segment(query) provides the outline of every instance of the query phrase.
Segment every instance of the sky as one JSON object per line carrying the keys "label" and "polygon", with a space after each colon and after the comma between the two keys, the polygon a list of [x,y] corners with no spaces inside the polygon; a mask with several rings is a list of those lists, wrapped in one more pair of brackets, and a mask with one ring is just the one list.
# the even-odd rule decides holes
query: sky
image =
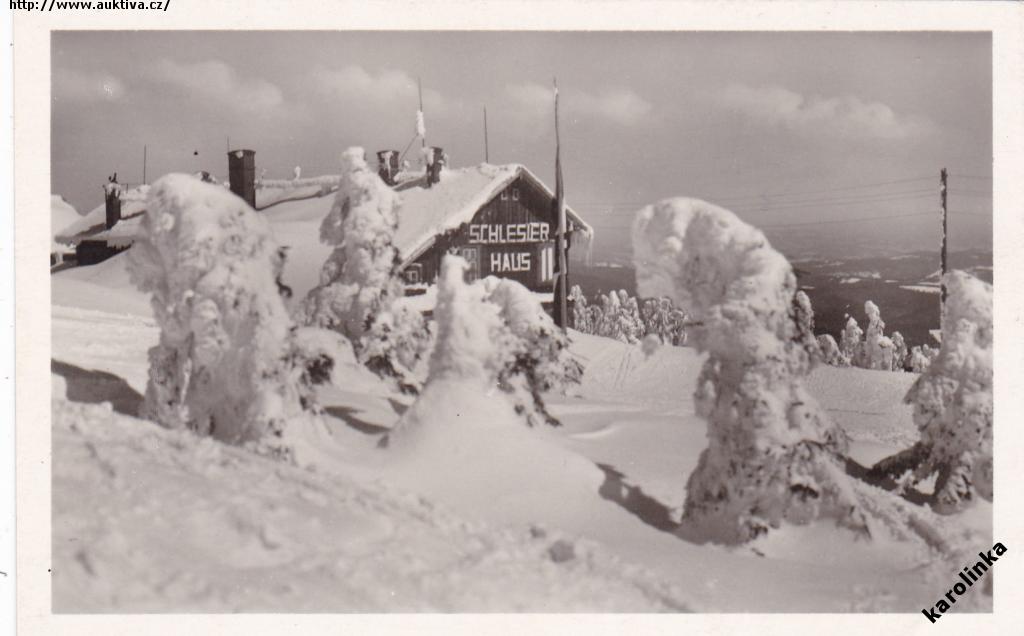
{"label": "sky", "polygon": [[630,221],[638,208],[669,196],[695,196],[723,206],[761,228],[786,255],[893,253],[936,248],[939,240],[939,171],[949,170],[950,249],[991,248],[992,104],[991,37],[984,33],[474,32],[70,31],[52,33],[52,189],[84,213],[102,203],[101,186],[115,170],[121,183],[141,183],[145,145],[148,182],[167,172],[207,170],[226,178],[228,147],[255,149],[258,172],[287,179],[299,165],[303,175],[337,174],[340,154],[347,146],[403,150],[413,141],[420,80],[428,143],[445,148],[454,167],[478,164],[485,159],[483,108],[487,109],[490,163],[523,163],[550,184],[554,183],[553,77],[559,83],[561,147],[568,203],[597,228],[597,255],[628,255]]}

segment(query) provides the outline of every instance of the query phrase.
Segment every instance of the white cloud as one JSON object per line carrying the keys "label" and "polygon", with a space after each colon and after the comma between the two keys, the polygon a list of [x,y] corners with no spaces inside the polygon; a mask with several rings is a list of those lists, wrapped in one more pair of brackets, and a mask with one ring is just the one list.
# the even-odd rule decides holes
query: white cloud
{"label": "white cloud", "polygon": [[835,97],[807,96],[779,86],[755,87],[739,84],[732,84],[715,94],[716,100],[727,108],[763,124],[782,127],[799,132],[832,134],[845,137],[869,137],[881,139],[903,139],[924,134],[932,130],[932,125],[926,118],[896,113],[890,106],[880,102],[867,102],[853,96]]}
{"label": "white cloud", "polygon": [[112,101],[120,99],[126,92],[126,88],[122,81],[112,75],[105,73],[95,73],[62,69],[56,69],[52,81],[53,96],[60,100],[83,102]]}
{"label": "white cloud", "polygon": [[[643,121],[652,112],[652,105],[631,89],[615,86],[596,93],[560,88],[560,107],[564,115],[570,118],[603,123],[611,123],[623,126],[633,126]],[[535,83],[526,83],[507,86],[506,93],[522,116],[536,120],[552,112],[553,104],[553,88]]]}
{"label": "white cloud", "polygon": [[[416,79],[401,70],[386,69],[374,74],[357,65],[350,65],[340,69],[317,68],[312,71],[314,84],[321,93],[358,105],[362,104],[369,108],[392,107],[412,112],[418,107],[418,89]],[[425,89],[423,93],[424,109],[429,113],[436,113],[445,108],[446,104],[442,97],[437,91]]]}
{"label": "white cloud", "polygon": [[231,66],[217,60],[194,63],[181,63],[168,59],[162,59],[155,66],[153,77],[157,80],[184,90],[194,97],[204,98],[215,103],[219,106],[232,106],[238,110],[265,114],[282,105],[284,101],[282,92],[277,86],[263,79],[242,79]]}

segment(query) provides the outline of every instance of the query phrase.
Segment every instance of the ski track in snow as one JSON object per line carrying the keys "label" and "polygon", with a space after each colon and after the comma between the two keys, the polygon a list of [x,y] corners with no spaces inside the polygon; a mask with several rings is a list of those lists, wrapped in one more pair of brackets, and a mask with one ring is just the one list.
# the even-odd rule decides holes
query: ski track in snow
{"label": "ski track in snow", "polygon": [[[55,305],[53,311],[54,391],[53,569],[55,611],[683,611],[919,611],[949,581],[952,565],[916,544],[881,540],[869,544],[826,522],[776,531],[751,545],[734,548],[690,544],[667,531],[682,507],[686,480],[706,442],[706,424],[693,414],[692,391],[703,358],[689,348],[662,347],[648,358],[638,347],[573,332],[573,351],[588,365],[583,384],[569,395],[546,398],[564,426],[530,433],[568,461],[590,463],[594,470],[559,472],[486,447],[487,438],[468,448],[494,455],[474,459],[463,479],[421,479],[388,465],[389,454],[376,444],[410,405],[410,399],[358,383],[321,392],[331,429],[316,471],[300,469],[133,418],[146,384],[146,351],[159,337],[152,318]],[[854,458],[866,464],[917,439],[908,408],[901,400],[914,375],[826,367],[813,373],[807,386],[852,437]],[[991,506],[978,505],[951,526],[982,548],[991,534]],[[956,610],[991,611],[991,597],[976,592]],[[485,470],[509,476],[489,483]],[[563,477],[545,483],[543,471]]]}

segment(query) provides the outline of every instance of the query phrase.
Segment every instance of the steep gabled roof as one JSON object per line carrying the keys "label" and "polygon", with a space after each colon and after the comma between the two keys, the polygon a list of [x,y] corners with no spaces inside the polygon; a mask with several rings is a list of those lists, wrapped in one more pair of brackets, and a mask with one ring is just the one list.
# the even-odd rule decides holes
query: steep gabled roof
{"label": "steep gabled roof", "polygon": [[[470,222],[475,214],[517,178],[523,177],[553,199],[555,194],[527,168],[519,164],[496,165],[483,164],[473,167],[442,171],[440,182],[427,189],[419,180],[396,187],[403,201],[399,213],[399,226],[395,241],[405,265],[411,262],[432,246],[438,236]],[[589,237],[593,236],[593,228],[567,206],[567,218]]]}

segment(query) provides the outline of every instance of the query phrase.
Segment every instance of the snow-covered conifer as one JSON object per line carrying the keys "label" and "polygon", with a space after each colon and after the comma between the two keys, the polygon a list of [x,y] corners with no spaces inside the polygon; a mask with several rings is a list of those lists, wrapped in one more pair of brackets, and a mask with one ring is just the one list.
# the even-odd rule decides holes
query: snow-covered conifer
{"label": "snow-covered conifer", "polygon": [[842,353],[834,338],[829,334],[821,334],[816,338],[822,362],[832,366],[849,366],[849,362]]}
{"label": "snow-covered conifer", "polygon": [[709,442],[688,482],[683,526],[693,538],[729,542],[746,541],[784,522],[803,523],[827,515],[862,531],[867,524],[838,456],[846,448],[846,439],[801,384],[813,364],[798,334],[793,303],[797,281],[786,258],[770,247],[762,233],[721,208],[697,200],[672,198],[639,211],[633,231],[639,293],[645,296],[669,295],[678,305],[688,307],[698,324],[691,332],[697,348],[708,353],[694,394],[697,412],[707,420]]}
{"label": "snow-covered conifer", "polygon": [[[469,264],[460,257],[450,254],[443,257],[438,283],[437,301],[434,312],[437,329],[436,342],[429,359],[427,380],[419,397],[388,438],[388,443],[415,434],[415,429],[440,415],[437,411],[443,409],[447,417],[458,413],[460,399],[473,399],[490,391],[497,385],[500,376],[512,360],[516,339],[504,318],[498,305],[488,300],[488,292],[482,284],[468,285],[463,278]],[[498,399],[511,409],[511,404],[500,393]]]}
{"label": "snow-covered conifer", "polygon": [[498,307],[502,318],[513,336],[507,362],[498,377],[499,386],[513,394],[513,402],[517,412],[531,425],[542,423],[554,425],[560,424],[548,411],[541,396],[543,392],[577,383],[582,379],[582,365],[570,355],[567,338],[544,310],[537,298],[524,286],[514,280],[489,277],[476,284],[483,284],[487,292],[487,300]]}
{"label": "snow-covered conifer", "polygon": [[393,241],[398,222],[398,197],[366,163],[363,148],[348,148],[342,155],[342,176],[332,209],[320,226],[321,241],[335,247],[322,269],[319,286],[311,290],[304,303],[303,310],[306,323],[339,331],[350,340],[360,360],[378,374],[395,378],[403,389],[415,391],[418,387],[410,371],[426,345],[426,332],[421,315],[413,311],[404,311],[393,306],[403,295],[403,286],[398,274],[399,256]]}
{"label": "snow-covered conifer", "polygon": [[912,372],[921,374],[926,372],[934,359],[939,352],[926,344],[919,346],[914,346],[911,350],[908,362]]}
{"label": "snow-covered conifer", "polygon": [[865,311],[869,320],[863,342],[860,366],[871,369],[882,370],[891,370],[893,365],[894,349],[893,341],[884,335],[885,324],[881,317],[879,308],[870,300],[865,303]]}
{"label": "snow-covered conifer", "polygon": [[908,350],[905,340],[900,332],[894,331],[891,337],[893,348],[893,357],[891,369],[894,371],[903,371],[908,354]]}
{"label": "snow-covered conifer", "polygon": [[936,357],[907,393],[905,401],[914,407],[914,420],[920,430],[921,440],[912,447],[880,462],[872,468],[873,473],[895,477],[909,474],[908,486],[936,476],[933,507],[939,512],[948,513],[958,510],[977,495],[986,500],[992,499],[993,338],[992,286],[962,271],[953,271],[944,278],[948,294],[943,318],[942,345]]}
{"label": "snow-covered conifer", "polygon": [[792,307],[797,330],[795,338],[806,350],[813,364],[819,362],[822,356],[820,348],[814,336],[814,314],[810,299],[804,291],[798,290],[793,296]]}
{"label": "snow-covered conifer", "polygon": [[187,175],[165,175],[150,190],[139,234],[128,257],[131,279],[142,291],[151,293],[153,311],[160,328],[160,342],[149,351],[150,367],[144,407],[144,414],[171,428],[186,428],[231,443],[273,443],[274,436],[281,436],[289,419],[303,414],[303,404],[309,408],[312,390],[302,367],[291,362],[294,345],[294,328],[275,281],[279,253],[265,220],[242,200],[219,186],[209,185]]}
{"label": "snow-covered conifer", "polygon": [[855,318],[850,315],[841,336],[839,347],[844,358],[853,366],[860,366],[860,361],[862,358],[863,342],[862,344],[863,331],[859,326]]}
{"label": "snow-covered conifer", "polygon": [[569,298],[572,304],[572,327],[578,331],[585,333],[592,333],[592,326],[589,324],[591,315],[588,306],[586,298],[579,285],[573,285],[570,291]]}

